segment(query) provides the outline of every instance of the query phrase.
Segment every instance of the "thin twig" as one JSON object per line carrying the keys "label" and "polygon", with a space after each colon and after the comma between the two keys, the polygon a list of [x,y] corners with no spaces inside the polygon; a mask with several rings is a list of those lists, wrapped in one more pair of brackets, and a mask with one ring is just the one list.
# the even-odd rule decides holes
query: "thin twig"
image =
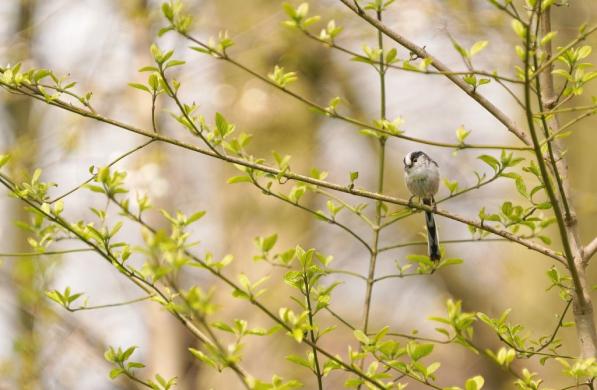
{"label": "thin twig", "polygon": [[316,376],[319,390],[323,390],[322,374],[319,361],[317,347],[316,349],[317,339],[314,330],[314,315],[312,307],[310,293],[311,295],[311,288],[305,269],[303,269],[303,280],[305,288],[305,296],[307,304],[309,326],[310,326],[309,332],[309,336],[313,345],[312,346],[313,360],[314,360],[313,364],[315,367],[314,373]]}
{"label": "thin twig", "polygon": [[154,294],[122,302],[116,303],[98,305],[86,306],[81,306],[73,308],[65,306],[65,309],[70,312],[93,310],[123,306],[129,305],[130,304],[148,300],[154,298]]}
{"label": "thin twig", "polygon": [[[97,176],[97,174],[93,174],[92,176],[72,189],[53,199],[47,202],[51,204],[56,202],[70,195],[80,189],[94,180]],[[140,150],[147,146],[155,141],[155,139],[150,139],[150,140],[132,149],[121,155],[107,165],[107,167],[111,167],[123,159]]]}
{"label": "thin twig", "polygon": [[[508,240],[503,238],[493,238],[495,239],[487,238],[473,238],[471,239],[464,239],[446,240],[442,240],[442,244],[472,243],[491,242],[508,242]],[[380,248],[378,252],[382,252],[394,249],[412,246],[427,245],[427,241],[416,241],[414,242],[410,242],[392,245]]]}
{"label": "thin twig", "polygon": [[264,193],[293,206],[309,213],[319,218],[324,220],[329,223],[337,226],[348,233],[365,247],[367,251],[371,253],[372,249],[370,245],[361,237],[354,231],[350,228],[344,224],[339,222],[335,219],[330,218],[327,216],[309,208],[297,202],[293,202],[286,198],[280,195],[275,193],[267,188],[263,186],[251,175],[252,183]]}
{"label": "thin twig", "polygon": [[35,257],[49,255],[59,255],[72,253],[87,252],[93,251],[93,249],[87,248],[76,248],[78,249],[62,250],[53,251],[37,252],[16,252],[0,253],[0,257]]}
{"label": "thin twig", "polygon": [[597,110],[592,110],[584,113],[571,120],[565,124],[560,127],[557,131],[552,133],[549,137],[545,139],[542,143],[543,144],[549,143],[571,127],[573,126],[582,120],[597,113]]}

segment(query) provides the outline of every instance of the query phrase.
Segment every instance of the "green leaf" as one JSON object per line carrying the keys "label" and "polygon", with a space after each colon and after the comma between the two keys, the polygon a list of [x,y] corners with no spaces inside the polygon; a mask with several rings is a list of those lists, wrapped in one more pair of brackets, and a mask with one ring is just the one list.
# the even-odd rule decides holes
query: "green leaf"
{"label": "green leaf", "polygon": [[556,3],[557,0],[545,0],[541,2],[541,12],[545,11],[547,9],[552,6],[552,5]]}
{"label": "green leaf", "polygon": [[211,358],[202,352],[198,350],[193,348],[189,348],[189,351],[198,359],[207,364],[211,366],[212,368],[217,369],[218,367],[217,363]]}
{"label": "green leaf", "polygon": [[516,188],[519,193],[526,198],[528,198],[528,194],[527,191],[526,186],[523,179],[519,177],[515,181]]}
{"label": "green leaf", "polygon": [[485,41],[481,41],[477,42],[471,47],[470,52],[470,56],[473,56],[481,51],[487,46],[489,42],[484,40]]}
{"label": "green leaf", "polygon": [[450,181],[449,179],[445,178],[443,181],[443,183],[449,191],[451,195],[457,191],[459,185],[457,181]]}
{"label": "green leaf", "polygon": [[294,363],[308,368],[311,369],[312,367],[311,363],[306,359],[302,357],[295,355],[289,355],[285,357],[288,361],[289,361]]}
{"label": "green leaf", "polygon": [[441,268],[442,267],[450,265],[454,265],[461,264],[464,262],[463,259],[457,258],[448,258],[446,259],[442,259],[440,263]]}
{"label": "green leaf", "polygon": [[586,45],[578,49],[577,56],[577,60],[581,60],[587,57],[591,54],[592,50],[591,46]]}
{"label": "green leaf", "polygon": [[[553,40],[553,39],[557,34],[557,32],[556,31],[552,31],[543,36],[540,42],[541,45],[544,46]],[[543,5],[546,1],[545,1],[541,4]]]}
{"label": "green leaf", "polygon": [[160,70],[157,67],[153,66],[144,66],[137,71],[140,72],[149,72],[147,71],[153,72],[157,72]]}
{"label": "green leaf", "polygon": [[519,21],[515,19],[513,21],[512,19],[511,25],[513,29],[517,36],[521,37],[519,38],[524,38],[526,33],[526,29],[523,24]]}
{"label": "green leaf", "polygon": [[465,390],[479,390],[483,387],[484,383],[484,378],[481,376],[476,376],[468,379],[465,384]]}
{"label": "green leaf", "polygon": [[4,155],[0,155],[0,168],[1,168],[10,160],[11,156],[8,154],[2,154]]}
{"label": "green leaf", "polygon": [[146,92],[151,93],[148,87],[142,84],[136,83],[129,83],[128,85],[132,87]]}
{"label": "green leaf", "polygon": [[477,86],[477,79],[475,75],[474,74],[470,74],[463,77],[463,79],[466,83],[470,85],[474,88]]}
{"label": "green leaf", "polygon": [[62,295],[59,291],[55,290],[51,290],[53,291],[46,291],[46,293],[45,293],[48,298],[61,305],[64,306],[65,302],[65,301]]}
{"label": "green leaf", "polygon": [[197,221],[206,215],[206,211],[198,211],[190,216],[187,220],[185,224],[187,226]]}
{"label": "green leaf", "polygon": [[233,328],[229,325],[223,322],[214,322],[216,323],[212,323],[211,326],[220,330],[231,333],[235,333],[234,332]]}
{"label": "green leaf", "polygon": [[34,82],[37,83],[44,78],[50,75],[51,73],[51,71],[47,69],[40,69],[35,72],[33,79]]}
{"label": "green leaf", "polygon": [[389,64],[393,63],[397,56],[397,49],[395,48],[391,48],[386,55],[386,60],[384,61],[388,64]]}
{"label": "green leaf", "polygon": [[471,131],[468,131],[463,127],[462,126],[456,129],[456,136],[459,142],[459,143],[463,144],[466,138],[470,135]]}
{"label": "green leaf", "polygon": [[114,368],[110,371],[109,376],[110,379],[114,379],[116,378],[125,372],[123,368]]}
{"label": "green leaf", "polygon": [[412,360],[417,361],[426,356],[432,353],[434,346],[433,344],[425,344],[409,343],[407,346],[407,353]]}
{"label": "green leaf", "polygon": [[370,343],[370,339],[369,338],[365,333],[360,330],[356,329],[358,330],[354,330],[353,334],[357,340],[361,343],[366,345]]}
{"label": "green leaf", "polygon": [[251,183],[252,181],[251,177],[247,176],[236,176],[229,178],[227,181],[228,184],[242,183],[246,182]]}
{"label": "green leaf", "polygon": [[277,241],[278,236],[276,235],[278,234],[274,234],[264,238],[262,244],[261,249],[265,252],[267,252],[271,250],[274,246]]}
{"label": "green leaf", "polygon": [[552,241],[551,240],[549,237],[541,235],[536,236],[544,243],[547,245],[550,245]]}
{"label": "green leaf", "polygon": [[436,362],[434,362],[426,368],[426,372],[427,376],[431,375],[440,368],[441,364],[442,363]]}
{"label": "green leaf", "polygon": [[115,236],[122,227],[123,226],[123,222],[122,221],[118,221],[113,227],[110,231],[108,236],[110,237],[110,238]]}
{"label": "green leaf", "polygon": [[125,350],[121,356],[123,361],[125,361],[129,359],[132,354],[137,348],[137,346],[131,346]]}
{"label": "green leaf", "polygon": [[223,133],[228,125],[227,121],[226,120],[222,114],[216,111],[215,118],[216,127]]}
{"label": "green leaf", "polygon": [[164,69],[168,69],[169,68],[186,64],[186,61],[181,60],[177,60],[173,59],[173,60],[168,61],[164,67]]}
{"label": "green leaf", "polygon": [[301,343],[305,335],[304,334],[303,330],[299,328],[296,328],[292,330],[292,335],[296,342]]}
{"label": "green leaf", "polygon": [[322,18],[318,15],[315,15],[304,20],[303,24],[306,28],[307,27],[317,22]]}
{"label": "green leaf", "polygon": [[323,375],[326,376],[332,371],[335,370],[339,369],[342,367],[339,363],[334,360],[330,360],[332,359],[328,360],[324,363],[323,371]]}
{"label": "green leaf", "polygon": [[500,168],[500,164],[498,160],[492,156],[488,155],[480,155],[482,156],[478,156],[478,158],[487,164],[492,167],[493,170],[497,172]]}
{"label": "green leaf", "polygon": [[469,58],[469,53],[461,46],[455,41],[453,40],[452,42],[453,46],[458,52],[461,56],[462,57],[466,59]]}

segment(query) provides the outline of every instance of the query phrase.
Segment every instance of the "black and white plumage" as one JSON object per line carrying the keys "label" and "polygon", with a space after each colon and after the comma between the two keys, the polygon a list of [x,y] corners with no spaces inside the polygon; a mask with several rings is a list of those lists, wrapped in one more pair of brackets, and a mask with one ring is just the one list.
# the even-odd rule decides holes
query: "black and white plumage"
{"label": "black and white plumage", "polygon": [[[421,151],[415,151],[407,154],[404,158],[405,181],[407,186],[413,197],[419,197],[425,205],[434,205],[434,196],[437,192],[439,187],[439,171],[438,164],[426,154]],[[428,234],[428,249],[430,260],[437,261],[441,258],[438,233],[434,218],[433,213],[425,211],[426,226]]]}

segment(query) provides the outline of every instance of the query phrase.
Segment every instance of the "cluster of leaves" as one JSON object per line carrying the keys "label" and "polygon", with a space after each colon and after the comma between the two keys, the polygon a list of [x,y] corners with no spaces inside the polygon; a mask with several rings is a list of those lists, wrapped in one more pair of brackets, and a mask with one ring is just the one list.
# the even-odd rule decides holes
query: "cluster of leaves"
{"label": "cluster of leaves", "polygon": [[124,350],[120,347],[116,349],[110,346],[103,356],[106,360],[116,366],[116,367],[111,370],[109,375],[112,380],[122,375],[124,375],[134,381],[142,384],[154,390],[168,390],[173,389],[177,381],[176,377],[169,379],[165,379],[159,374],[155,374],[155,379],[143,380],[136,375],[136,369],[144,368],[145,364],[129,360],[131,356],[137,348],[136,346],[132,346]]}
{"label": "cluster of leaves", "polygon": [[456,41],[452,39],[453,46],[457,51],[461,57],[464,62],[466,66],[471,72],[471,73],[464,76],[463,80],[472,87],[474,93],[478,87],[491,82],[491,79],[487,78],[478,78],[473,71],[474,68],[472,62],[472,58],[486,48],[489,43],[488,41],[484,40],[476,42],[468,50],[463,47]]}
{"label": "cluster of leaves", "polygon": [[[380,379],[387,379],[392,377],[382,368],[385,366],[389,367],[401,373],[424,383],[436,380],[435,373],[440,367],[440,362],[434,362],[428,365],[422,362],[422,359],[430,355],[434,348],[434,344],[427,343],[423,344],[415,341],[411,341],[404,345],[392,339],[386,338],[389,328],[385,327],[374,335],[368,336],[360,330],[354,330],[354,336],[361,345],[363,352],[354,352],[350,354],[352,362],[357,362],[363,360],[369,354],[375,358],[375,361],[370,364],[367,371],[373,373]],[[360,378],[351,378],[347,381],[346,385],[350,387],[355,387],[363,383]],[[397,389],[404,389],[406,385],[398,384]]]}
{"label": "cluster of leaves", "polygon": [[[520,173],[506,169],[515,167],[526,159],[515,156],[511,153],[502,152],[499,160],[491,155],[482,155],[477,157],[491,167],[495,175],[486,181],[492,181],[500,177],[512,179],[518,192],[530,205],[528,206],[518,205],[509,200],[502,203],[497,213],[487,213],[485,206],[480,210],[479,217],[481,221],[495,222],[514,233],[518,233],[523,226],[531,231],[523,237],[528,238],[537,237],[546,244],[550,244],[552,239],[540,233],[557,220],[552,216],[545,216],[537,212],[551,209],[551,202],[543,200],[536,200],[537,194],[542,194],[545,188],[539,168],[533,160],[529,160],[529,165],[522,168],[524,172],[528,173],[537,183],[529,192],[526,184],[533,181],[524,178]],[[486,176],[475,173],[477,177],[477,185],[483,183]],[[446,184],[451,190],[456,191],[458,183],[448,182]],[[474,233],[480,233],[475,227],[468,227]]]}
{"label": "cluster of leaves", "polygon": [[46,292],[46,296],[53,301],[61,305],[67,310],[72,311],[73,309],[72,304],[84,295],[84,293],[72,293],[70,287],[66,287],[63,292],[57,291],[59,290],[54,290]]}
{"label": "cluster of leaves", "polygon": [[91,109],[90,101],[93,93],[89,92],[84,95],[78,95],[70,91],[76,86],[76,82],[68,80],[68,76],[60,77],[50,70],[44,68],[32,69],[25,71],[21,70],[21,64],[18,63],[10,67],[4,68],[0,68],[0,84],[4,87],[11,87],[22,88],[25,93],[36,96],[41,96],[46,102],[50,103],[65,96],[71,98],[73,98],[85,107]]}
{"label": "cluster of leaves", "polygon": [[158,35],[162,35],[169,31],[174,30],[184,33],[186,33],[190,27],[192,22],[192,17],[188,14],[182,12],[184,3],[180,0],[171,0],[162,4],[162,12],[165,17],[170,23],[171,25],[163,28],[160,30]]}
{"label": "cluster of leaves", "polygon": [[563,90],[563,96],[578,96],[582,94],[584,90],[584,86],[591,81],[597,78],[597,71],[588,71],[588,68],[593,67],[593,64],[588,62],[583,62],[592,52],[591,46],[586,45],[578,48],[573,47],[567,50],[556,59],[565,67],[553,70],[553,74],[560,76],[565,80],[566,86]]}
{"label": "cluster of leaves", "polygon": [[266,336],[274,333],[279,329],[279,325],[270,329],[258,328],[249,329],[247,321],[238,319],[234,319],[232,323],[228,323],[220,321],[212,322],[209,326],[233,336],[233,340],[223,348],[211,343],[203,343],[203,350],[192,348],[188,349],[196,358],[219,372],[232,365],[240,363],[242,359],[242,353],[244,346],[244,338],[247,336]]}
{"label": "cluster of leaves", "polygon": [[428,255],[423,255],[411,254],[406,256],[407,260],[411,263],[403,264],[396,260],[396,265],[400,276],[413,275],[406,272],[413,267],[413,265],[416,266],[414,273],[419,275],[426,274],[430,274],[447,266],[453,265],[462,264],[463,260],[459,258],[450,258],[446,257],[444,251],[442,251],[442,257],[440,261],[431,260]]}
{"label": "cluster of leaves", "polygon": [[552,266],[546,273],[550,281],[550,286],[546,289],[548,291],[554,288],[558,290],[560,298],[565,301],[570,301],[572,298],[572,280],[570,276],[566,274],[562,274],[555,266]]}

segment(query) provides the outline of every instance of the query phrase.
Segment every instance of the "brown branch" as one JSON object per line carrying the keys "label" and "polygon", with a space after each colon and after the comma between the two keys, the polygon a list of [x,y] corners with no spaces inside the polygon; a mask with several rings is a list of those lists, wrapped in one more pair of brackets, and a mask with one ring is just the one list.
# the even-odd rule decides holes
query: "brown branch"
{"label": "brown branch", "polygon": [[[568,269],[575,283],[575,292],[573,304],[573,309],[581,352],[584,358],[597,357],[597,334],[593,315],[594,311],[586,276],[585,270],[587,258],[583,251],[576,213],[570,201],[571,188],[568,178],[568,166],[564,154],[564,148],[559,139],[548,140],[548,144],[552,145],[555,162],[552,166],[552,172],[556,174],[556,179],[560,189],[562,203],[568,206],[568,211],[563,225],[557,209],[560,209],[559,200],[551,200],[559,224],[566,255]],[[538,75],[543,89],[537,93],[539,102],[545,101],[547,109],[555,108],[552,102],[556,102],[557,95],[555,91],[552,70],[553,61],[562,53],[579,42],[592,32],[597,30],[597,25],[587,31],[557,53],[553,56],[551,43],[547,43],[544,47],[547,58],[532,77],[526,76],[529,82]],[[551,31],[551,6],[540,15],[540,32],[543,37]],[[547,121],[548,130],[555,134],[559,132],[560,126],[558,115],[554,114]],[[546,188],[550,189],[551,185],[546,179]],[[532,116],[528,118],[531,126],[533,121]],[[541,1],[537,4],[540,8]],[[540,165],[543,161],[538,161]]]}

